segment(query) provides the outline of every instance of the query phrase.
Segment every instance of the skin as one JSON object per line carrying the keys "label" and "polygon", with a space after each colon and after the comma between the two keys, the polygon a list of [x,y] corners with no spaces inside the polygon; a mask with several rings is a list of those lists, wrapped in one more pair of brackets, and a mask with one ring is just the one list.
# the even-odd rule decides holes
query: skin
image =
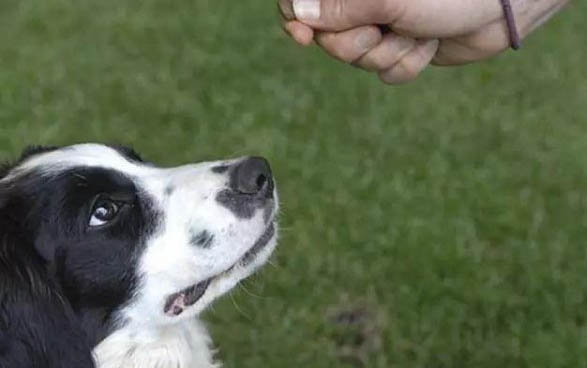
{"label": "skin", "polygon": [[[430,64],[448,66],[465,64],[485,59],[498,54],[509,48],[509,34],[500,0],[320,0],[319,5],[319,14],[315,11],[308,11],[307,0],[278,0],[284,29],[297,43],[306,46],[315,41],[326,53],[339,60],[377,74],[385,84],[399,84],[412,81]],[[570,0],[510,0],[520,37],[524,37],[544,23]],[[387,25],[391,31],[383,33],[378,25]]]}

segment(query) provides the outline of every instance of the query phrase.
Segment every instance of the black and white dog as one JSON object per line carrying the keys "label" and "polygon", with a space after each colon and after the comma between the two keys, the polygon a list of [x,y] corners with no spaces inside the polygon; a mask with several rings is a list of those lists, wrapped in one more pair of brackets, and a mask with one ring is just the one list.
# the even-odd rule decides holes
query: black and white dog
{"label": "black and white dog", "polygon": [[266,261],[276,246],[276,226],[277,196],[270,168],[265,159],[252,157],[234,160],[194,164],[171,168],[160,168],[142,160],[133,150],[96,144],[84,144],[60,148],[36,148],[27,150],[18,162],[0,169],[0,368],[83,368],[96,366],[100,368],[215,368],[209,335],[197,316],[215,299],[232,288]]}

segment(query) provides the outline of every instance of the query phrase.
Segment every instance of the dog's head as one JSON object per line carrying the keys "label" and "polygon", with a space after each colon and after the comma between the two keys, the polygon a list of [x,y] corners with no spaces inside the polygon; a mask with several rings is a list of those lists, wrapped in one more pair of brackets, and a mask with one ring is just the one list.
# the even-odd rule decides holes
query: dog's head
{"label": "dog's head", "polygon": [[277,230],[274,217],[277,210],[277,196],[270,168],[266,160],[254,157],[225,161],[200,163],[171,168],[160,168],[143,160],[131,150],[95,144],[85,144],[61,148],[48,148],[28,150],[18,163],[0,171],[0,233],[2,240],[0,252],[18,252],[17,247],[29,247],[35,252],[32,261],[41,264],[65,300],[97,340],[105,336],[113,324],[131,322],[141,325],[169,324],[195,315],[265,262],[275,247]]}

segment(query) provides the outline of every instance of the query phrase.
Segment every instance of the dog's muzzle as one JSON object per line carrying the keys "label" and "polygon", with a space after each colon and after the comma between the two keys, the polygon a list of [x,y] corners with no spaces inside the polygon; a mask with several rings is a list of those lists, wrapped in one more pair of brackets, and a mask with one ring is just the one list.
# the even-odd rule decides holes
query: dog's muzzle
{"label": "dog's muzzle", "polygon": [[193,305],[205,294],[209,286],[216,279],[228,275],[236,267],[247,267],[255,260],[257,256],[275,236],[276,229],[273,221],[276,209],[276,201],[275,186],[270,166],[266,159],[259,157],[249,157],[229,166],[222,166],[216,170],[220,172],[228,171],[229,178],[228,187],[217,194],[216,199],[218,203],[231,211],[237,218],[245,220],[253,218],[257,210],[262,211],[265,229],[261,235],[250,247],[247,252],[230,267],[222,272],[173,294],[167,298],[164,307],[164,313],[171,317],[181,315],[184,310]]}

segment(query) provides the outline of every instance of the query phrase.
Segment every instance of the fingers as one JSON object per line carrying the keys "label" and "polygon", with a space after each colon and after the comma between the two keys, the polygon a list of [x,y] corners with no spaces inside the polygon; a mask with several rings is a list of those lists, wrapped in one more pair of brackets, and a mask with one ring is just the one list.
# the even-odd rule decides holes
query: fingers
{"label": "fingers", "polygon": [[[393,32],[383,34],[375,24],[388,24],[390,19],[402,12],[397,8],[390,7],[388,3],[397,3],[401,1],[383,0],[278,0],[284,28],[299,44],[308,45],[314,40],[330,55],[337,59],[376,73],[384,83],[397,84],[408,82],[416,78],[431,62],[438,50],[439,40],[418,40],[412,37],[400,36]],[[340,28],[344,31],[332,31]]]}
{"label": "fingers", "polygon": [[341,32],[317,32],[314,39],[328,54],[341,61],[352,64],[366,70],[378,73],[380,79],[384,82],[390,84],[399,84],[408,82],[414,79],[428,66],[438,50],[439,40],[417,40],[407,37],[400,36],[393,33],[388,33],[383,36],[377,26],[363,26]]}
{"label": "fingers", "polygon": [[375,47],[370,50],[354,63],[354,65],[369,71],[381,71],[389,69],[394,66],[397,62],[413,50],[417,45],[416,40],[408,37],[404,37],[391,33],[386,33],[380,43]]}
{"label": "fingers", "polygon": [[378,27],[374,26],[363,26],[342,32],[318,32],[315,37],[316,42],[330,55],[346,63],[351,63],[356,61],[379,44],[382,38],[382,34]]}
{"label": "fingers", "polygon": [[418,40],[416,46],[404,56],[394,65],[390,68],[379,72],[379,77],[384,83],[391,84],[402,84],[416,79],[421,72],[428,66],[438,50],[439,40]]}
{"label": "fingers", "polygon": [[278,8],[280,15],[282,28],[299,44],[306,47],[312,43],[315,31],[310,27],[296,20],[295,19],[295,15],[293,9],[291,0],[278,0]]}
{"label": "fingers", "polygon": [[311,44],[314,37],[314,33],[313,29],[304,24],[297,21],[288,21],[283,24],[284,30],[299,44],[303,46],[307,46]]}

